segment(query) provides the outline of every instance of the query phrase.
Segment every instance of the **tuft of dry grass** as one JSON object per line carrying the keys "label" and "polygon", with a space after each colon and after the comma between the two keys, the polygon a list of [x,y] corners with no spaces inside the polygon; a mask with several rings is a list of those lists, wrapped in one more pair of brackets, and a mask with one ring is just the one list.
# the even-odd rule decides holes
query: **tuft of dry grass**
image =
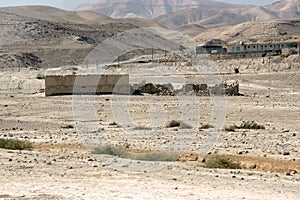
{"label": "tuft of dry grass", "polygon": [[4,139],[0,138],[0,148],[8,149],[13,150],[26,150],[31,149],[32,146],[30,142],[18,140],[16,139]]}
{"label": "tuft of dry grass", "polygon": [[206,160],[205,164],[205,168],[211,168],[228,169],[241,169],[241,167],[239,163],[233,161],[226,157],[220,156],[214,156],[216,157],[212,157],[207,160]]}
{"label": "tuft of dry grass", "polygon": [[265,126],[259,124],[253,121],[243,121],[240,126],[234,125],[229,126],[224,128],[224,130],[230,132],[230,131],[233,132],[237,129],[252,129],[256,130],[261,129],[265,129]]}
{"label": "tuft of dry grass", "polygon": [[191,126],[181,121],[177,120],[173,120],[167,124],[166,128],[173,128],[177,127],[185,129],[188,129],[193,128]]}
{"label": "tuft of dry grass", "polygon": [[102,154],[116,156],[122,158],[130,159],[134,160],[149,161],[159,161],[168,162],[177,161],[179,157],[180,156],[176,153],[170,152],[149,152],[135,153],[124,150],[118,147],[109,145],[104,145],[106,146],[100,146],[95,148],[92,152],[94,154]]}
{"label": "tuft of dry grass", "polygon": [[209,124],[204,124],[198,129],[202,130],[200,129],[208,129],[213,128],[215,127]]}

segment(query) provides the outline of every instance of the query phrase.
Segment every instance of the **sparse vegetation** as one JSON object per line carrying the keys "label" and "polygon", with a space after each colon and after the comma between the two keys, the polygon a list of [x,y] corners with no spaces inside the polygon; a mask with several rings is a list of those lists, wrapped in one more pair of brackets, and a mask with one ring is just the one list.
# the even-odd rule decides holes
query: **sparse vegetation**
{"label": "sparse vegetation", "polygon": [[141,126],[137,126],[132,129],[134,130],[152,130],[152,128],[150,127]]}
{"label": "sparse vegetation", "polygon": [[188,129],[192,128],[191,126],[185,123],[178,120],[172,120],[172,121],[168,123],[166,127],[169,128],[179,127],[181,128]]}
{"label": "sparse vegetation", "polygon": [[242,129],[264,129],[266,128],[262,125],[260,125],[253,121],[249,122],[250,121],[243,121],[242,124],[237,128]]}
{"label": "sparse vegetation", "polygon": [[167,152],[152,152],[148,153],[134,153],[128,154],[128,156],[127,158],[135,160],[150,161],[157,161],[168,162],[177,161],[179,157],[179,155],[175,153]]}
{"label": "sparse vegetation", "polygon": [[36,78],[39,80],[41,80],[45,79],[45,75],[43,74],[37,74]]}
{"label": "sparse vegetation", "polygon": [[108,145],[104,146],[101,146],[94,149],[95,150],[91,152],[94,154],[104,154],[108,155],[117,156],[123,158],[135,160],[150,161],[158,161],[169,162],[178,160],[179,156],[177,153],[167,152],[159,152],[139,153],[132,153],[128,151],[121,149],[121,148]]}
{"label": "sparse vegetation", "polygon": [[221,156],[216,156],[210,159],[205,162],[205,168],[211,168],[228,169],[241,169],[241,167],[239,163],[236,163],[232,161],[228,158]]}
{"label": "sparse vegetation", "polygon": [[200,130],[203,129],[208,129],[213,128],[215,127],[209,124],[205,124],[203,125],[199,128]]}
{"label": "sparse vegetation", "polygon": [[225,127],[224,130],[230,132],[234,132],[237,127],[236,125],[230,125],[232,126]]}
{"label": "sparse vegetation", "polygon": [[112,126],[117,126],[119,125],[115,122],[113,122],[108,125]]}
{"label": "sparse vegetation", "polygon": [[174,120],[170,121],[172,122],[168,122],[170,123],[166,126],[167,128],[180,127],[180,121]]}
{"label": "sparse vegetation", "polygon": [[15,139],[4,139],[0,138],[0,148],[8,149],[13,150],[24,150],[31,149],[32,146],[31,143],[28,142]]}
{"label": "sparse vegetation", "polygon": [[62,128],[67,129],[73,129],[75,127],[72,125],[65,125],[63,126],[62,127]]}
{"label": "sparse vegetation", "polygon": [[122,148],[115,147],[110,145],[106,145],[104,146],[100,146],[95,148],[92,152],[94,154],[102,154],[115,156],[122,157],[124,157],[122,158],[126,157],[126,151],[121,149]]}
{"label": "sparse vegetation", "polygon": [[256,130],[261,129],[265,129],[265,126],[257,124],[257,123],[253,121],[249,122],[251,121],[243,121],[240,126],[232,125],[224,128],[225,131],[235,131],[237,129],[252,129]]}

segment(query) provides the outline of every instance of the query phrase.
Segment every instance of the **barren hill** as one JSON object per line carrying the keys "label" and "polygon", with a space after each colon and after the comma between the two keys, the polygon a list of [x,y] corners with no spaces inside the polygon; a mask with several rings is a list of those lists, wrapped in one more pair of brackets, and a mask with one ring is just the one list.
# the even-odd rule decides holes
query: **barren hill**
{"label": "barren hill", "polygon": [[193,9],[188,9],[160,16],[154,19],[158,22],[169,27],[179,26],[183,26],[189,24],[197,24],[210,27],[215,26],[232,25],[246,22],[255,21],[271,20],[293,18],[300,18],[300,0],[282,0],[271,4],[264,7],[251,6],[235,8],[226,8],[218,10],[213,10],[201,8]]}
{"label": "barren hill", "polygon": [[85,4],[79,7],[75,10],[90,10],[98,12],[110,17],[115,18],[126,18],[131,17],[154,18],[164,14],[171,13],[182,10],[196,8],[200,8],[212,10],[218,10],[220,9],[237,7],[239,6],[226,3],[210,0],[191,0],[187,1],[179,0],[101,0],[96,4]]}
{"label": "barren hill", "polygon": [[218,11],[218,13],[212,16],[198,21],[197,23],[204,26],[214,26],[227,25],[231,25],[243,23],[245,22],[256,21],[271,20],[278,19],[278,16],[273,12],[266,9],[262,7],[249,7],[251,8],[246,8],[226,9]]}
{"label": "barren hill", "polygon": [[174,28],[174,30],[178,31],[182,33],[191,37],[194,37],[200,33],[206,30],[207,29],[202,26],[195,24],[190,24],[188,25],[182,26]]}
{"label": "barren hill", "polygon": [[277,13],[277,15],[281,18],[299,18],[300,16],[300,0],[281,0],[267,6],[265,7],[268,9]]}
{"label": "barren hill", "polygon": [[232,43],[236,43],[240,41],[261,42],[269,42],[273,41],[274,42],[294,40],[299,40],[300,30],[300,20],[276,20],[272,21],[249,22],[231,26],[227,26],[212,28],[205,31],[201,33],[194,38],[201,43],[213,39],[221,39]]}
{"label": "barren hill", "polygon": [[23,7],[0,8],[0,17],[1,29],[0,36],[1,40],[0,67],[52,67],[76,64],[80,63],[97,44],[110,37],[125,30],[138,27],[130,23],[114,20],[99,14],[90,12],[70,12],[50,7],[40,6],[27,6]]}
{"label": "barren hill", "polygon": [[219,12],[215,10],[211,10],[200,8],[197,8],[193,9],[183,10],[176,12],[172,13],[163,15],[153,19],[160,23],[168,27],[172,27],[183,26],[194,23],[201,20],[208,18],[217,14]]}
{"label": "barren hill", "polygon": [[66,23],[86,23],[105,24],[114,22],[114,20],[110,18],[100,14],[89,11],[85,11],[73,12],[67,11],[52,7],[46,6],[18,6],[16,7],[12,7],[0,8],[0,11],[5,13],[9,13],[13,14],[17,16],[49,21],[55,22]]}
{"label": "barren hill", "polygon": [[217,10],[210,10],[199,8],[197,9],[185,10],[173,13],[160,16],[155,19],[160,23],[166,26],[171,27],[178,26],[182,26],[190,24],[197,24],[210,27],[213,26],[228,25],[232,25],[250,21],[273,20],[279,18],[276,13],[268,10],[262,7],[248,7],[246,8],[237,8]]}

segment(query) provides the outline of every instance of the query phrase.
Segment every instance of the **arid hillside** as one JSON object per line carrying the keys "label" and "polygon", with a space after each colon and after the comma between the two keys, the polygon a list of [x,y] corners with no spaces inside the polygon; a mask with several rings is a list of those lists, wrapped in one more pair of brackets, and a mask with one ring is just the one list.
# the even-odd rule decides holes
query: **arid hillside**
{"label": "arid hillside", "polygon": [[131,17],[154,18],[164,14],[171,13],[182,10],[194,8],[202,8],[212,10],[217,10],[226,8],[230,8],[239,7],[239,6],[231,4],[210,0],[190,0],[188,1],[176,0],[119,0],[101,0],[96,4],[85,4],[79,7],[75,10],[90,10],[101,13],[107,16],[114,18],[126,18]]}
{"label": "arid hillside", "polygon": [[280,18],[299,18],[300,16],[300,1],[298,0],[281,0],[267,6],[265,7],[271,11],[275,12]]}
{"label": "arid hillside", "polygon": [[167,27],[174,27],[183,26],[191,24],[195,24],[207,27],[214,27],[228,25],[234,25],[246,22],[282,19],[298,18],[300,15],[300,0],[282,0],[266,6],[257,6],[228,4],[216,1],[206,0],[178,1],[180,0],[156,1],[145,1],[147,0],[140,1],[134,0],[112,1],[102,0],[95,4],[85,4],[79,7],[75,10],[89,10],[97,12],[113,18],[150,18]]}
{"label": "arid hillside", "polygon": [[0,8],[0,15],[1,31],[0,36],[1,40],[0,65],[2,67],[52,67],[79,64],[96,45],[101,41],[125,30],[137,27],[131,23],[121,21],[117,21],[99,14],[87,11],[81,12],[70,12],[50,7],[40,6],[28,6],[24,7]]}
{"label": "arid hillside", "polygon": [[164,25],[169,27],[182,26],[190,24],[196,24],[201,25],[207,27],[214,27],[228,25],[233,25],[242,23],[247,22],[260,21],[282,19],[286,19],[299,18],[300,14],[300,0],[282,0],[263,7],[261,6],[250,6],[234,8],[235,7],[220,9],[218,10],[214,9],[214,10],[202,7],[194,9],[187,9],[159,16],[155,20]]}
{"label": "arid hillside", "polygon": [[221,39],[230,42],[248,41],[251,42],[271,42],[290,41],[299,40],[300,30],[300,21],[295,19],[296,20],[280,20],[268,21],[252,22],[248,22],[236,25],[230,26],[226,26],[214,28],[209,29],[200,33],[200,34],[194,37],[199,42],[205,42],[212,39]]}

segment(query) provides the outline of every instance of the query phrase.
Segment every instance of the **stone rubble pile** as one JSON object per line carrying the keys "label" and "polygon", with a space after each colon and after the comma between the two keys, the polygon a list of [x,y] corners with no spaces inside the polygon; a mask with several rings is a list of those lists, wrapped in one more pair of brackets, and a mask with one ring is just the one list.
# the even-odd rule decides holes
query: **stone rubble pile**
{"label": "stone rubble pile", "polygon": [[160,96],[166,96],[183,95],[190,96],[194,95],[199,96],[223,95],[234,96],[240,95],[239,90],[239,82],[236,80],[232,81],[225,81],[221,84],[212,86],[210,87],[206,84],[187,84],[183,85],[181,89],[177,90],[175,90],[172,84],[156,84],[150,83],[134,85],[132,87],[132,93],[137,95],[144,94],[148,94]]}

